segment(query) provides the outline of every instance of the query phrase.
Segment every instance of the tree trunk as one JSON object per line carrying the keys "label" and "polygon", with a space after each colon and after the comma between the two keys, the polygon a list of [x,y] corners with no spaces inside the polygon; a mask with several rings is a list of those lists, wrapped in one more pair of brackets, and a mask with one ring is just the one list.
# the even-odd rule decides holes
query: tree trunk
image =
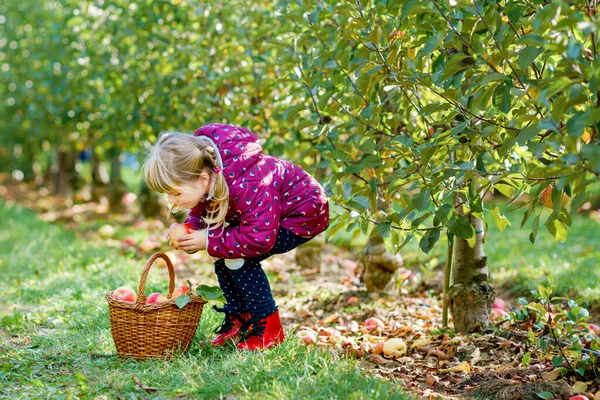
{"label": "tree trunk", "polygon": [[472,249],[466,240],[456,237],[455,242],[453,277],[453,284],[448,293],[448,303],[453,319],[455,330],[459,333],[470,333],[486,329],[489,323],[489,317],[495,293],[488,280],[487,258],[484,252],[484,222],[470,214],[466,216],[474,227],[476,238],[475,245]]}
{"label": "tree trunk", "polygon": [[360,279],[365,283],[367,290],[376,292],[386,291],[387,287],[396,271],[403,265],[403,260],[400,254],[394,255],[386,251],[381,235],[375,234],[369,240],[365,248],[363,256],[360,261],[360,267],[362,271]]}
{"label": "tree trunk", "polygon": [[122,181],[121,172],[121,153],[116,149],[111,150],[110,163],[110,181],[108,191],[109,208],[111,212],[120,212],[124,211],[124,206],[122,200],[123,196],[126,192],[126,187]]}
{"label": "tree trunk", "polygon": [[91,172],[91,201],[99,202],[101,198],[106,196],[107,188],[109,181],[109,176],[104,165],[95,148],[92,147],[90,160]]}
{"label": "tree trunk", "polygon": [[75,158],[73,153],[70,149],[66,150],[62,149],[58,149],[56,153],[57,157],[57,168],[55,176],[55,194],[59,194],[67,196],[71,195],[73,191],[73,184],[76,178],[75,175]]}
{"label": "tree trunk", "polygon": [[155,218],[161,215],[163,208],[159,201],[159,195],[153,191],[149,189],[145,183],[142,183],[139,196],[138,198],[139,200],[142,214],[146,217]]}
{"label": "tree trunk", "polygon": [[296,248],[295,257],[295,261],[301,268],[306,270],[311,269],[316,269],[319,273],[321,270],[321,258],[325,241],[325,235],[322,234]]}

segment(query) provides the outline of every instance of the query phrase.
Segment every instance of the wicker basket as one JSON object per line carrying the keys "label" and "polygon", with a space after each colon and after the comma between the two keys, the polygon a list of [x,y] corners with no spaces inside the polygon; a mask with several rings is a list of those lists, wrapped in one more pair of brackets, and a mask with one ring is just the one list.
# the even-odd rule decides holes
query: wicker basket
{"label": "wicker basket", "polygon": [[[205,301],[202,297],[190,293],[190,302],[180,309],[171,298],[175,285],[175,278],[173,266],[168,256],[162,253],[155,253],[149,258],[142,273],[136,302],[126,302],[118,299],[109,292],[105,297],[108,302],[111,332],[118,355],[140,358],[169,358],[177,351],[186,352],[189,348],[199,323]],[[165,260],[168,268],[170,281],[168,295],[168,301],[150,304],[145,304],[147,298],[144,293],[145,286],[148,273],[154,261],[160,257]]]}

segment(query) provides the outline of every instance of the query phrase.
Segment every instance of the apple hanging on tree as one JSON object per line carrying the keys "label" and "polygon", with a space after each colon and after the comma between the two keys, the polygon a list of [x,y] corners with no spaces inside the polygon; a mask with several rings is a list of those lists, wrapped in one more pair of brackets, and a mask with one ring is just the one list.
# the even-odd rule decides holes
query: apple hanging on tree
{"label": "apple hanging on tree", "polygon": [[[549,186],[542,191],[540,195],[540,199],[543,204],[549,209],[553,209],[552,193],[554,188],[553,186]],[[561,201],[561,207],[565,207],[568,202],[569,198],[570,197],[566,195],[568,194],[563,193]]]}

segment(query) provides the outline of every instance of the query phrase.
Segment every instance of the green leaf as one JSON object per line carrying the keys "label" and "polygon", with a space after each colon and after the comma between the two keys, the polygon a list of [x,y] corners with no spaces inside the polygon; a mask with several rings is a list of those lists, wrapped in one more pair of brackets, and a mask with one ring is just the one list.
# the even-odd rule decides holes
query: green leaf
{"label": "green leaf", "polygon": [[378,223],[377,226],[377,230],[380,236],[384,238],[387,238],[390,234],[391,226],[391,222],[387,221],[383,221],[385,222]]}
{"label": "green leaf", "polygon": [[446,223],[451,212],[453,208],[454,207],[450,204],[442,204],[436,211],[434,217],[434,224],[444,224]]}
{"label": "green leaf", "polygon": [[535,244],[535,242],[539,228],[539,224],[540,216],[538,215],[533,219],[532,231],[530,234],[529,239],[532,244]]}
{"label": "green leaf", "polygon": [[589,110],[585,112],[578,112],[572,116],[569,120],[566,125],[569,136],[580,136],[583,134],[584,130],[588,124],[590,114]]}
{"label": "green leaf", "polygon": [[557,355],[552,358],[552,363],[554,366],[555,367],[559,367],[561,364],[562,366],[563,358],[564,357]]}
{"label": "green leaf", "polygon": [[557,219],[552,219],[554,220],[549,220],[546,224],[548,230],[557,240],[562,241],[566,241],[567,237],[567,232],[565,224],[561,221]]}
{"label": "green leaf", "polygon": [[520,130],[517,139],[519,145],[524,145],[528,142],[536,137],[539,132],[539,129],[537,125],[533,126],[526,127]]}
{"label": "green leaf", "polygon": [[427,254],[434,246],[438,241],[440,236],[441,230],[440,228],[428,231],[421,239],[419,243],[419,246],[423,252]]}
{"label": "green leaf", "polygon": [[541,392],[535,394],[542,399],[546,400],[550,400],[555,398],[555,396],[553,393],[549,392]]}
{"label": "green leaf", "polygon": [[495,190],[501,193],[507,197],[511,199],[514,194],[515,189],[512,186],[505,184],[500,183],[493,186]]}
{"label": "green leaf", "polygon": [[190,297],[188,296],[180,296],[175,299],[175,303],[180,309],[190,302]]}
{"label": "green leaf", "polygon": [[491,214],[500,232],[504,231],[507,225],[510,226],[510,223],[508,219],[502,214],[497,206],[493,206],[491,210]]}
{"label": "green leaf", "polygon": [[518,54],[518,58],[517,62],[522,71],[527,69],[544,50],[540,47],[533,47],[529,46],[522,49]]}
{"label": "green leaf", "polygon": [[463,215],[455,214],[450,220],[448,224],[448,229],[449,233],[453,234],[458,237],[467,240],[473,238],[475,235],[475,231],[473,226],[467,218]]}
{"label": "green leaf", "polygon": [[530,352],[527,352],[522,358],[522,365],[523,367],[527,367],[531,362],[531,356]]}
{"label": "green leaf", "polygon": [[196,289],[196,294],[201,296],[208,300],[216,300],[220,301],[221,299],[225,301],[223,294],[223,292],[220,287],[216,286],[199,285]]}

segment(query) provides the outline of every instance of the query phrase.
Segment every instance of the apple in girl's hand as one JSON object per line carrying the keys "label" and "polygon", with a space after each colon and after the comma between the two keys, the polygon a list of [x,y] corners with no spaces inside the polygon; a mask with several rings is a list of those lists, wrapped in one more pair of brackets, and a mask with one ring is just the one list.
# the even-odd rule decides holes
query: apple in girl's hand
{"label": "apple in girl's hand", "polygon": [[181,236],[186,235],[190,233],[194,230],[192,225],[188,223],[181,224],[175,223],[170,226],[168,233],[168,236],[170,241],[174,247],[178,247],[178,240]]}
{"label": "apple in girl's hand", "polygon": [[191,287],[183,285],[185,286],[182,286],[178,287],[173,291],[171,299],[175,299],[178,297],[183,295],[184,296],[188,294]]}
{"label": "apple in girl's hand", "polygon": [[133,289],[132,289],[128,287],[120,287],[116,289],[115,289],[112,294],[118,299],[123,301],[130,302],[134,302],[137,300],[137,296]]}
{"label": "apple in girl's hand", "polygon": [[153,293],[148,296],[145,304],[151,304],[159,302],[164,302],[168,300],[165,296],[160,293],[156,292],[154,293]]}

